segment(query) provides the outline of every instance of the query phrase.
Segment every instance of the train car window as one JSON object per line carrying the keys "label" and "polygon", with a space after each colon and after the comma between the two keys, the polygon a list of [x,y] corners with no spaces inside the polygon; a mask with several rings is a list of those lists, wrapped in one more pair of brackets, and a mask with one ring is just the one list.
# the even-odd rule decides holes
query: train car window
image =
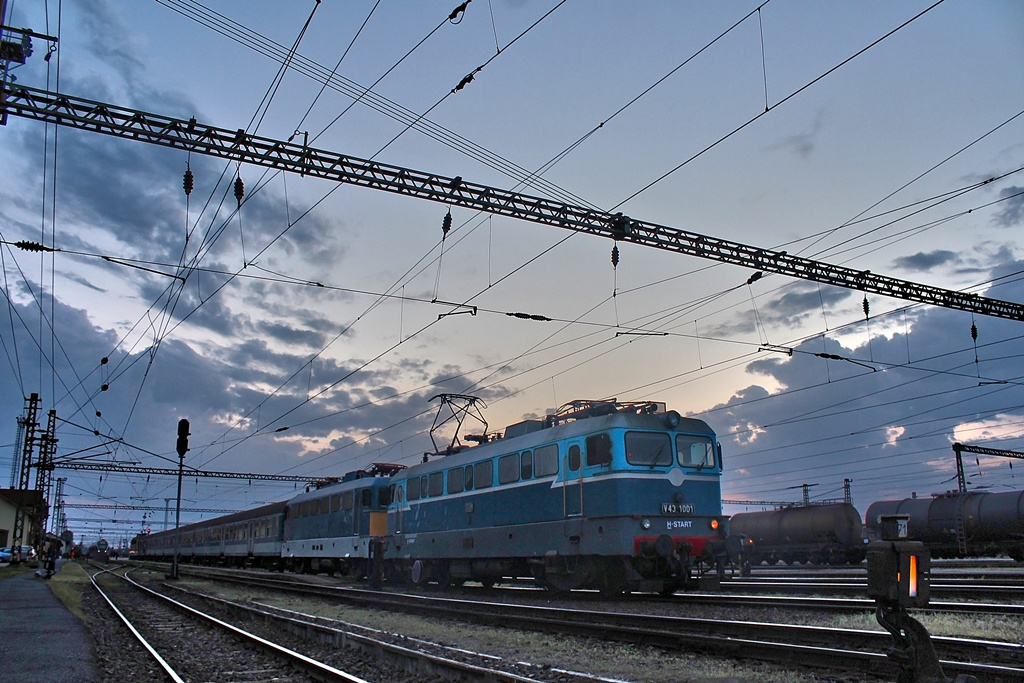
{"label": "train car window", "polygon": [[474,489],[474,469],[473,465],[467,465],[465,468],[465,490],[469,491]]}
{"label": "train car window", "polygon": [[330,500],[330,509],[331,513],[340,511],[341,505],[341,494],[334,494]]}
{"label": "train car window", "polygon": [[432,497],[443,495],[444,490],[444,475],[443,471],[430,473],[428,484],[428,495]]}
{"label": "train car window", "polygon": [[409,501],[420,499],[420,479],[415,477],[407,480],[407,497]]}
{"label": "train car window", "polygon": [[581,465],[581,451],[579,446],[574,444],[570,447],[567,458],[568,466],[569,470],[574,472],[579,470]]}
{"label": "train car window", "polygon": [[713,445],[710,438],[684,434],[676,434],[676,442],[679,464],[685,467],[694,467],[698,469],[714,468],[716,463]]}
{"label": "train car window", "polygon": [[493,461],[486,460],[475,464],[474,469],[474,487],[477,489],[486,488],[493,485]]}
{"label": "train car window", "polygon": [[524,451],[521,455],[521,479],[526,480],[531,479],[533,475],[533,455],[531,451]]}
{"label": "train car window", "polygon": [[370,509],[372,506],[372,493],[371,489],[367,488],[361,491],[361,504],[364,509]]}
{"label": "train car window", "polygon": [[459,467],[448,470],[447,491],[450,494],[461,493],[465,488],[465,471],[462,467]]}
{"label": "train car window", "polygon": [[534,468],[535,476],[540,477],[548,476],[557,474],[559,465],[558,456],[558,449],[556,444],[551,444],[535,449],[534,454]]}
{"label": "train car window", "polygon": [[672,453],[671,442],[668,434],[656,432],[638,432],[632,431],[626,433],[625,440],[627,462],[632,465],[653,467],[658,466],[667,466],[672,464]]}
{"label": "train car window", "polygon": [[389,500],[392,501],[396,500],[395,495],[396,497],[396,488],[395,484],[391,484],[388,486],[389,496]]}
{"label": "train car window", "polygon": [[425,474],[420,477],[420,497],[425,499],[428,495],[428,478]]}
{"label": "train car window", "polygon": [[520,468],[520,459],[518,453],[498,457],[498,485],[512,483],[518,481],[521,475]]}
{"label": "train car window", "polygon": [[586,464],[589,466],[599,466],[611,464],[611,439],[609,433],[601,433],[587,437],[586,442]]}
{"label": "train car window", "polygon": [[342,496],[342,509],[346,511],[352,510],[354,506],[354,497],[352,491],[345,491]]}
{"label": "train car window", "polygon": [[300,509],[300,516],[305,517],[310,515],[310,504],[308,501],[301,504]]}
{"label": "train car window", "polygon": [[393,487],[379,488],[378,501],[379,508],[385,508],[391,503],[393,492]]}

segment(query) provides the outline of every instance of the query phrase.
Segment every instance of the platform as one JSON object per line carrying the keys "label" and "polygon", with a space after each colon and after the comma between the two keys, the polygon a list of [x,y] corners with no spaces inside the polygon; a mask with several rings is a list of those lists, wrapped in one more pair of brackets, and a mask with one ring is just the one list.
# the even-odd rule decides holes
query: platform
{"label": "platform", "polygon": [[51,590],[48,582],[36,576],[33,570],[0,580],[0,662],[4,671],[3,680],[21,683],[99,683],[96,660],[91,639],[83,623],[64,606]]}

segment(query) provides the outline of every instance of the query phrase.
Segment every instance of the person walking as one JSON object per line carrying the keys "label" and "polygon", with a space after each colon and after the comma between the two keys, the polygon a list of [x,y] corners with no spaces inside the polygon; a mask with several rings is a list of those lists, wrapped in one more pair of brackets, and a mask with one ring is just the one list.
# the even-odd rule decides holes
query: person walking
{"label": "person walking", "polygon": [[58,553],[55,544],[51,543],[47,543],[44,549],[45,559],[45,579],[48,581],[55,572],[56,566],[56,562]]}

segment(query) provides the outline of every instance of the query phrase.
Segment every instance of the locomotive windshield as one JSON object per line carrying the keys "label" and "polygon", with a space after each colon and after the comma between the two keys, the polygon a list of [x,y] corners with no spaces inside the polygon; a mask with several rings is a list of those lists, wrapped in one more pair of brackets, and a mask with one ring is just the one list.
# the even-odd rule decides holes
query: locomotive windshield
{"label": "locomotive windshield", "polygon": [[632,465],[653,467],[672,465],[672,453],[671,442],[668,434],[660,432],[646,432],[630,431],[625,434],[626,458],[628,463]]}
{"label": "locomotive windshield", "polygon": [[710,439],[703,437],[684,434],[676,434],[676,446],[680,465],[684,467],[696,467],[698,470],[715,466],[714,448]]}

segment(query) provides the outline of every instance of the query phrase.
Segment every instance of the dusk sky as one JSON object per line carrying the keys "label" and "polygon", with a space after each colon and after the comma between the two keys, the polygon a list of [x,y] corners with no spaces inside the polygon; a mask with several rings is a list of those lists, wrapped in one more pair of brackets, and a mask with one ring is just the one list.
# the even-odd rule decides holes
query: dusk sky
{"label": "dusk sky", "polygon": [[[33,391],[57,414],[58,460],[88,459],[175,469],[176,421],[191,420],[189,468],[326,478],[380,462],[413,464],[427,451],[439,393],[478,395],[491,432],[576,399],[654,400],[709,423],[723,444],[725,500],[797,501],[805,483],[813,500],[841,498],[846,478],[861,514],[872,501],[955,489],[953,441],[1024,452],[1024,323],[874,295],[865,293],[746,269],[621,241],[613,268],[610,239],[13,117],[0,130],[0,288],[0,472],[9,486],[17,418]],[[458,13],[455,0],[314,2],[144,0],[8,1],[4,24],[60,38],[54,47],[36,37],[29,62],[12,70],[17,84],[272,138],[515,191],[900,279],[1024,303],[1024,4],[1014,1],[893,2],[474,0]],[[69,526],[85,542],[163,528],[165,500],[175,496],[175,478],[58,469],[68,504],[150,505],[157,513],[68,508]],[[185,480],[183,507],[235,510],[286,498],[302,484],[191,477]],[[1024,488],[1024,461],[969,456],[968,486],[994,491]],[[40,242],[59,251],[42,253],[16,248],[15,241]],[[442,242],[442,222],[450,207],[453,227]],[[190,196],[182,190],[186,168],[195,176]],[[233,193],[239,176],[246,190],[240,206]],[[183,522],[212,516],[187,511]]]}

